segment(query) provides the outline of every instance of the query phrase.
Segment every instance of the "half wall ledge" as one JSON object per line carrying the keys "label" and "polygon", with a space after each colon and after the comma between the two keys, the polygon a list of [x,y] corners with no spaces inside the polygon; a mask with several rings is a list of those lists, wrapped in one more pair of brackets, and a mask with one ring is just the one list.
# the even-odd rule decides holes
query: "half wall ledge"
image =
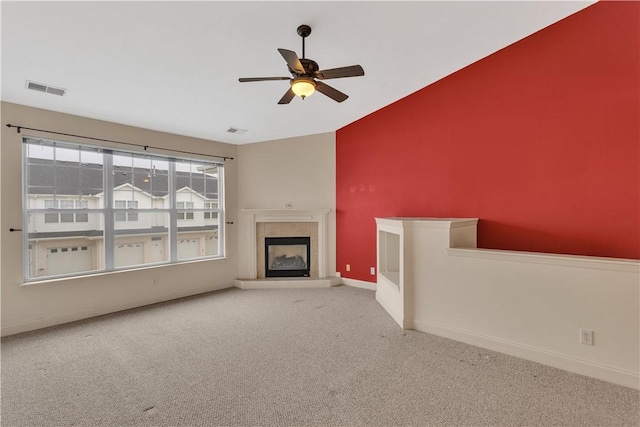
{"label": "half wall ledge", "polygon": [[[401,328],[412,329],[441,336],[635,389],[640,389],[640,261],[636,260],[485,249],[476,248],[476,219],[428,218],[377,218],[377,276],[376,299]],[[580,342],[580,329],[592,330],[593,340],[589,346]]]}

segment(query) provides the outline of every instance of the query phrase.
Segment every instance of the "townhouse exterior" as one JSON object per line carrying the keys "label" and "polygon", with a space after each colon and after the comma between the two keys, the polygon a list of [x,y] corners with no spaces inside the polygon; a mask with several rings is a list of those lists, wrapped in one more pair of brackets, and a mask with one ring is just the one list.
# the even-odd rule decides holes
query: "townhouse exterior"
{"label": "townhouse exterior", "polygon": [[[25,201],[31,211],[28,216],[29,277],[49,276],[105,269],[105,213],[91,211],[105,207],[105,195],[103,191],[103,172],[101,165],[88,163],[78,166],[44,159],[30,158],[28,170],[29,189]],[[114,166],[112,196],[114,237],[113,261],[116,268],[168,262],[170,258],[169,229],[170,225],[170,205],[168,172],[157,168]],[[216,173],[204,173],[194,178],[193,174],[177,172],[175,195],[177,214],[177,260],[183,260],[220,255],[218,200],[218,179]]]}

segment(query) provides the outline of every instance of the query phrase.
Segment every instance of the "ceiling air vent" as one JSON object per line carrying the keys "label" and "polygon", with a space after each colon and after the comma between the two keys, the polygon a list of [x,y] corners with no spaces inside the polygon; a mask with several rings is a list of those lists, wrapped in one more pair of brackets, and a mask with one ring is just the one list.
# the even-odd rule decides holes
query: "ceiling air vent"
{"label": "ceiling air vent", "polygon": [[239,134],[243,134],[247,132],[247,130],[243,129],[234,128],[230,128],[226,131],[229,133]]}
{"label": "ceiling air vent", "polygon": [[41,92],[49,93],[55,95],[62,96],[66,93],[66,89],[58,88],[38,83],[33,82],[26,80],[26,87],[29,89]]}

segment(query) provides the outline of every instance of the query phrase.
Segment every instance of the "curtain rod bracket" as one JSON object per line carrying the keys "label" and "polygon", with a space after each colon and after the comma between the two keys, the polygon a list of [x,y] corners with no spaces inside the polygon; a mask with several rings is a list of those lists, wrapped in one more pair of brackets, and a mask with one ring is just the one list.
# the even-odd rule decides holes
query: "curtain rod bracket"
{"label": "curtain rod bracket", "polygon": [[21,133],[21,128],[20,126],[16,126],[9,124],[5,125],[9,128],[16,128],[17,133]]}

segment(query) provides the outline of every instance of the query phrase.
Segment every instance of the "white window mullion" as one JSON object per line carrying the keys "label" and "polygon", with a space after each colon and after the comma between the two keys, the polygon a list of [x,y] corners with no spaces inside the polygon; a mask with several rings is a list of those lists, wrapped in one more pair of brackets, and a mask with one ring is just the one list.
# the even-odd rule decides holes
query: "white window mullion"
{"label": "white window mullion", "polygon": [[113,167],[113,158],[111,153],[106,152],[104,153],[103,168],[104,173],[103,178],[104,185],[103,183],[104,196],[103,200],[104,206],[104,259],[105,271],[112,271],[114,268],[114,228],[115,230],[113,207],[113,187],[114,181],[113,176],[114,172]]}
{"label": "white window mullion", "polygon": [[23,221],[22,231],[23,235],[23,277],[27,278],[31,278],[30,262],[32,262],[31,257],[31,253],[29,249],[29,240],[28,235],[29,231],[29,213],[28,189],[27,184],[29,181],[28,177],[29,172],[28,169],[29,145],[23,142],[23,165],[22,169],[23,173],[23,181],[22,185],[23,193],[22,203]]}
{"label": "white window mullion", "polygon": [[224,232],[226,228],[225,216],[224,189],[224,168],[218,167],[218,210],[217,208],[218,216],[218,254],[221,256],[225,256],[225,234]]}
{"label": "white window mullion", "polygon": [[169,228],[170,262],[177,262],[177,251],[178,247],[177,234],[177,213],[176,208],[177,204],[176,199],[176,185],[177,185],[175,161],[169,161],[169,175],[168,179],[169,183],[168,189],[169,193],[170,215]]}

